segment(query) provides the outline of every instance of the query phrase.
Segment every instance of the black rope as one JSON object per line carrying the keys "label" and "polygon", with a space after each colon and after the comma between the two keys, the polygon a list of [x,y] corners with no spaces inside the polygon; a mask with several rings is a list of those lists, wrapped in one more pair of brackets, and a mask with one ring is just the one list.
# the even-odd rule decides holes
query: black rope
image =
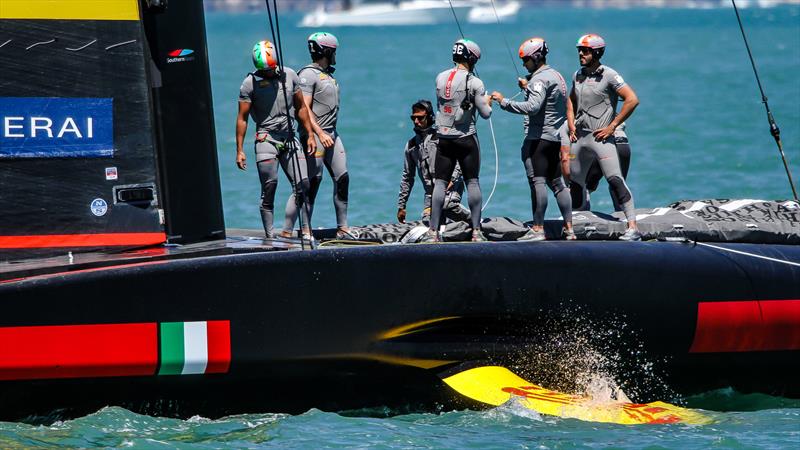
{"label": "black rope", "polygon": [[770,131],[776,142],[790,185],[795,201],[799,201],[793,178],[784,152],[780,136],[780,130],[775,121],[768,104],[768,100],[764,92],[749,45],[743,26],[735,0],[731,0],[733,5],[734,9],[747,51],[757,82],[760,93],[762,98],[762,102],[765,106],[768,120],[770,127]]}
{"label": "black rope", "polygon": [[[286,119],[289,132],[289,138],[288,143],[290,155],[294,163],[293,172],[296,181],[291,182],[295,197],[296,204],[298,212],[298,219],[301,231],[300,234],[301,249],[305,250],[305,245],[302,234],[304,227],[303,211],[307,211],[307,205],[304,196],[297,187],[301,181],[300,161],[295,144],[295,137],[293,123],[289,110],[290,110],[286,86],[286,74],[282,50],[279,23],[276,0],[273,0],[273,5],[271,8],[269,0],[265,0],[267,8],[269,22],[273,40],[275,47],[278,66],[281,70],[279,76],[282,86],[282,90],[286,111]],[[311,233],[311,226],[308,224],[309,233]],[[273,8],[274,10],[274,25],[273,22]],[[313,239],[311,245],[313,250]]]}

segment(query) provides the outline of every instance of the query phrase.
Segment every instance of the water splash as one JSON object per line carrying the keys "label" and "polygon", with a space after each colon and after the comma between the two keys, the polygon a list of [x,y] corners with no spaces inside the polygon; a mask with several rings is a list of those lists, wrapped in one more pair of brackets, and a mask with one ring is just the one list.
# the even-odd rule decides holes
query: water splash
{"label": "water splash", "polygon": [[519,352],[510,368],[527,379],[553,390],[585,396],[599,404],[636,401],[641,402],[660,400],[675,402],[680,397],[666,383],[662,370],[666,358],[647,354],[638,331],[630,327],[624,315],[608,312],[601,313],[590,311],[585,307],[565,302],[551,312],[543,311],[537,323],[533,325],[538,336],[536,344],[527,346]]}

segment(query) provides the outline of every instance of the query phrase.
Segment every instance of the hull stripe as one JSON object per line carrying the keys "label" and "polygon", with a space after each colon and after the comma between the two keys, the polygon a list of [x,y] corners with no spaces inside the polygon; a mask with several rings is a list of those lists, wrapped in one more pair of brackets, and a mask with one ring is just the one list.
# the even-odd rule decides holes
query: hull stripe
{"label": "hull stripe", "polygon": [[39,326],[23,327],[4,327],[0,329],[0,380],[126,376],[141,376],[154,375],[158,360],[157,323],[139,323],[135,324]]}
{"label": "hull stripe", "polygon": [[699,302],[695,336],[689,352],[694,353],[800,350],[800,300],[762,300],[754,301]]}
{"label": "hull stripe", "polygon": [[87,234],[43,235],[0,236],[0,249],[48,248],[94,247],[107,246],[142,246],[162,244],[167,240],[164,232],[149,232],[147,233],[109,233]]}
{"label": "hull stripe", "polygon": [[160,323],[160,334],[161,364],[158,373],[160,375],[177,375],[182,373],[184,361],[184,346],[183,323],[179,322]]}
{"label": "hull stripe", "polygon": [[205,373],[227,373],[229,369],[231,360],[231,351],[230,322],[226,320],[221,320],[217,321],[207,321],[208,341],[208,364]]}
{"label": "hull stripe", "polygon": [[231,362],[230,322],[226,320],[215,321],[115,324],[69,325],[13,327],[0,327],[0,380],[17,380],[71,378],[89,378],[123,376],[138,376],[227,373]]}
{"label": "hull stripe", "polygon": [[2,0],[2,6],[0,10],[0,19],[61,19],[84,20],[139,20],[138,1],[134,0]]}
{"label": "hull stripe", "polygon": [[206,322],[186,322],[184,325],[184,365],[181,374],[185,375],[190,374],[201,374],[205,373],[208,359],[208,347],[207,343],[208,339],[206,326]]}

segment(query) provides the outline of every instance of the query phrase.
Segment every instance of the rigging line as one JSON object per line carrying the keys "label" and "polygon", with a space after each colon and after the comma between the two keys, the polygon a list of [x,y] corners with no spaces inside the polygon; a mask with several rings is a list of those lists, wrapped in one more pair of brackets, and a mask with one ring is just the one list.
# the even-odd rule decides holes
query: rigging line
{"label": "rigging line", "polygon": [[768,104],[768,100],[764,92],[757,70],[742,23],[735,0],[731,0],[743,38],[746,48],[756,79],[762,98],[762,102],[765,107],[770,128],[770,131],[776,142],[789,182],[795,200],[799,201],[793,178],[784,152],[782,142],[780,136],[780,130],[772,114]]}
{"label": "rigging line", "polygon": [[510,49],[503,27],[500,21],[499,16],[496,9],[494,0],[491,0],[491,4],[496,20],[497,24],[500,29],[507,52],[514,68],[519,78],[522,76],[520,72],[517,64]]}
{"label": "rigging line", "polygon": [[800,267],[800,263],[793,262],[751,253],[746,252],[727,248],[713,245],[711,244],[699,242],[695,242],[695,245],[699,245],[719,250],[756,258],[789,265]]}
{"label": "rigging line", "polygon": [[[293,138],[290,141],[289,146],[296,164],[297,180],[297,184],[302,182],[301,176],[300,161],[298,154],[299,151],[303,151],[302,147],[298,149],[295,144],[293,121],[291,117],[288,113],[289,109],[285,82],[284,80],[283,89],[284,100],[287,106],[287,121],[289,125],[291,134]],[[307,201],[307,193],[303,195],[296,195],[296,197],[300,211],[305,211],[309,223],[306,224],[309,230],[309,240],[311,248],[314,249],[315,245],[310,220],[310,207]],[[273,0],[273,6],[275,13],[275,24],[277,36],[278,54],[280,58],[280,66],[285,69],[285,61],[282,46],[282,35],[280,30],[280,26],[277,3],[277,0]],[[301,226],[301,236],[302,234],[302,213],[298,211],[298,219]],[[308,115],[312,114],[309,107]],[[294,103],[293,93],[291,99]]]}
{"label": "rigging line", "polygon": [[[277,4],[273,1],[275,12],[275,24],[277,27],[273,25],[272,8],[270,6],[269,0],[265,0],[267,8],[269,22],[275,48],[278,66],[283,73],[282,89],[286,111],[286,119],[289,130],[289,146],[290,156],[294,162],[292,170],[295,181],[290,180],[295,197],[298,209],[298,219],[300,227],[300,234],[301,250],[305,250],[305,244],[302,234],[304,226],[304,221],[302,212],[306,205],[304,205],[304,198],[298,190],[298,185],[301,181],[300,177],[301,175],[299,161],[294,144],[294,139],[293,124],[289,112],[289,106],[286,88],[285,67],[283,63],[283,57],[279,43],[280,35],[277,10]],[[310,237],[309,242],[311,249],[314,247],[310,224],[308,224]],[[277,35],[275,29],[278,28]],[[279,83],[281,74],[279,74]]]}
{"label": "rigging line", "polygon": [[452,0],[448,0],[450,8],[454,18],[460,34],[463,40],[464,37],[465,39],[465,36],[463,32],[459,21],[452,3]]}
{"label": "rigging line", "polygon": [[491,191],[486,201],[482,207],[480,211],[484,211],[488,206],[496,189],[498,177],[499,177],[499,154],[497,150],[497,146],[492,122],[490,117],[489,124],[492,140],[495,150],[495,174],[493,186]]}

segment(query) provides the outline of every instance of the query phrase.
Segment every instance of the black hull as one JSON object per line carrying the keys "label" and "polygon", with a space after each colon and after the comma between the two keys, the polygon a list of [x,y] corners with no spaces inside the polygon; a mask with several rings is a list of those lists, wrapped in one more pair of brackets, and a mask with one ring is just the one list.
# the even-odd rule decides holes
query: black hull
{"label": "black hull", "polygon": [[[761,259],[688,243],[548,242],[382,246],[320,250],[311,252],[216,251],[213,256],[168,259],[68,273],[41,275],[0,284],[4,308],[0,327],[230,320],[230,366],[225,374],[22,380],[0,381],[1,419],[22,419],[55,411],[67,417],[116,404],[144,413],[185,417],[197,414],[213,417],[240,412],[301,412],[314,407],[333,411],[386,406],[400,411],[468,406],[440,382],[437,373],[464,361],[489,361],[525,369],[525,356],[546,350],[542,344],[577,318],[592,318],[598,327],[618,327],[623,321],[631,332],[613,345],[640,348],[676,393],[689,394],[729,386],[741,391],[800,397],[800,353],[795,310],[773,329],[740,328],[758,342],[720,342],[721,352],[697,340],[699,303],[771,301],[794,307],[800,295],[800,246],[717,244],[721,248],[765,256],[790,263]],[[640,386],[638,401],[649,401],[665,392]],[[770,347],[759,334],[776,339],[783,348]],[[616,318],[602,326],[609,314]]]}

